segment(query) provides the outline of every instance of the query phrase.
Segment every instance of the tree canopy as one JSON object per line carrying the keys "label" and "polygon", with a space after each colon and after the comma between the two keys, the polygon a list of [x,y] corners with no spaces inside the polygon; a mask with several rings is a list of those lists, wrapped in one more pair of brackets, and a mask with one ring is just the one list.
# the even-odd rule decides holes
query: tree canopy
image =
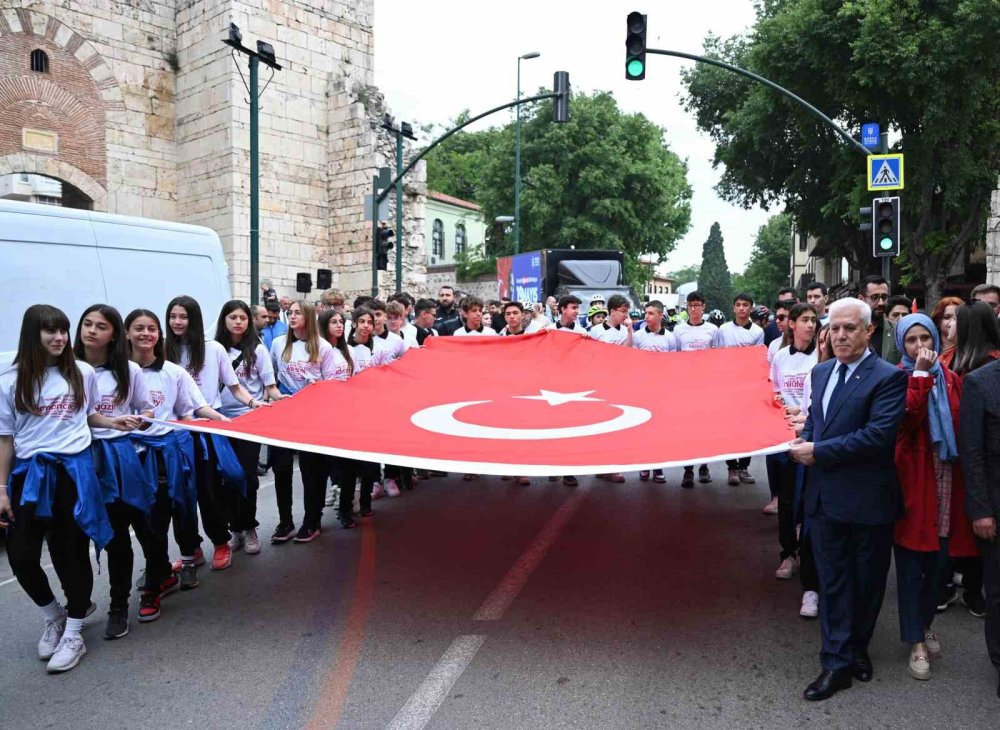
{"label": "tree canopy", "polygon": [[[705,43],[705,54],[741,66],[783,85],[816,106],[857,137],[863,122],[876,121],[899,138],[892,149],[906,153],[906,190],[902,192],[903,252],[914,278],[924,281],[929,299],[936,299],[955,258],[982,241],[989,193],[997,183],[1000,160],[1000,56],[995,47],[1000,30],[997,0],[895,0],[760,0],[757,21],[749,34],[724,40],[710,36]],[[865,185],[864,158],[807,111],[764,86],[718,68],[701,65],[684,74],[688,108],[716,143],[715,163],[726,165],[718,190],[724,198],[748,207],[782,202],[800,228],[817,236],[829,250],[848,257],[854,267],[866,271],[877,269],[868,236],[857,233],[858,208],[872,198]]]}
{"label": "tree canopy", "polygon": [[[521,251],[568,247],[625,251],[628,281],[637,287],[648,277],[649,267],[639,264],[639,256],[652,253],[662,262],[689,228],[691,189],[686,178],[686,165],[665,145],[664,131],[640,114],[623,114],[610,93],[598,92],[591,95],[580,93],[573,96],[569,123],[553,124],[551,103],[541,102],[522,108],[521,139]],[[513,122],[503,127],[456,135],[428,155],[428,183],[431,188],[481,204],[486,221],[514,213],[514,143]],[[488,254],[503,255],[513,253],[513,236],[508,234],[503,240],[490,241]]]}
{"label": "tree canopy", "polygon": [[705,296],[707,309],[719,309],[725,313],[730,311],[733,297],[730,274],[725,257],[723,237],[719,223],[715,221],[711,228],[709,236],[703,246],[703,258],[698,283],[698,290]]}

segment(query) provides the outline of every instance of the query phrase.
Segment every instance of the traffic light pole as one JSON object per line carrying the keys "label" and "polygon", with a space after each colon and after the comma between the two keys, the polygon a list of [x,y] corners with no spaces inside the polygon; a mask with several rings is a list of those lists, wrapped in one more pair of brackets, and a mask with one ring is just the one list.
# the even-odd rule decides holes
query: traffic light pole
{"label": "traffic light pole", "polygon": [[259,136],[258,132],[259,110],[258,75],[259,61],[256,55],[250,55],[249,61],[250,129],[250,290],[251,305],[259,304],[259,163]]}
{"label": "traffic light pole", "polygon": [[662,49],[646,48],[645,53],[678,57],[715,66],[744,76],[767,86],[780,93],[803,107],[812,114],[830,127],[850,145],[866,157],[870,155],[870,151],[821,111],[789,90],[764,77],[747,70],[719,60],[682,52]]}
{"label": "traffic light pole", "polygon": [[395,234],[396,242],[395,247],[396,251],[395,272],[395,292],[398,294],[402,292],[403,264],[403,187],[402,174],[404,150],[402,133],[396,131],[396,186]]}
{"label": "traffic light pole", "polygon": [[378,270],[377,266],[378,250],[378,202],[382,199],[377,197],[379,196],[379,175],[373,175],[373,192],[372,197],[373,201],[372,220],[372,257],[371,261],[372,271],[371,296],[378,299]]}
{"label": "traffic light pole", "polygon": [[[881,264],[881,276],[889,283],[891,289],[891,256],[883,256]],[[880,135],[880,154],[889,154],[888,133],[883,131]]]}

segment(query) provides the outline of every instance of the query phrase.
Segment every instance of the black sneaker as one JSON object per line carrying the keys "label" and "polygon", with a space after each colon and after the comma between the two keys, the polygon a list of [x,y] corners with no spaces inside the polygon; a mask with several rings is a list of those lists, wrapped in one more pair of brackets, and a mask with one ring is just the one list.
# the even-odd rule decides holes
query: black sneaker
{"label": "black sneaker", "polygon": [[947,585],[944,593],[935,610],[939,613],[946,611],[951,604],[958,600],[959,596],[958,592],[954,585],[951,584]]}
{"label": "black sneaker", "polygon": [[575,476],[563,476],[562,481],[565,486],[572,487],[577,487],[579,483]]}
{"label": "black sneaker", "polygon": [[269,469],[266,465],[258,464],[257,469],[257,473],[258,477],[262,477],[266,475]]}
{"label": "black sneaker", "polygon": [[655,483],[662,484],[666,483],[666,479],[662,469],[654,469],[653,472],[653,480]]}
{"label": "black sneaker", "polygon": [[356,527],[357,523],[350,517],[343,517],[339,519],[340,524],[343,529],[351,529]]}
{"label": "black sneaker", "polygon": [[710,483],[712,479],[707,465],[701,465],[699,469],[698,479],[699,483]]}
{"label": "black sneaker", "polygon": [[972,616],[979,618],[984,618],[986,614],[986,605],[981,593],[967,592],[963,593],[963,602]]}
{"label": "black sneaker", "polygon": [[295,534],[295,528],[293,523],[279,523],[271,537],[272,544],[284,543],[292,539]]}
{"label": "black sneaker", "polygon": [[366,508],[362,508],[360,511],[359,516],[364,518],[365,517],[369,517],[374,513],[371,507]]}
{"label": "black sneaker", "polygon": [[108,614],[108,619],[105,632],[105,639],[112,640],[121,638],[129,633],[128,611],[128,607],[112,607]]}
{"label": "black sneaker", "polygon": [[685,468],[683,476],[681,483],[681,487],[687,489],[694,489],[694,475],[693,468]]}
{"label": "black sneaker", "polygon": [[180,590],[185,591],[196,589],[199,585],[199,581],[197,575],[197,566],[192,563],[182,565],[179,575],[180,585]]}
{"label": "black sneaker", "polygon": [[320,528],[318,527],[312,528],[302,525],[293,539],[297,543],[305,543],[310,542],[320,535]]}

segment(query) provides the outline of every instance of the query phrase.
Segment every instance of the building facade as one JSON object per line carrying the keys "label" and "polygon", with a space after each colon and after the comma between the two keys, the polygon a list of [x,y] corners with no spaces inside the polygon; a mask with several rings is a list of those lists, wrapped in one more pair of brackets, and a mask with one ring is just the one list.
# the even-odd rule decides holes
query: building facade
{"label": "building facade", "polygon": [[433,191],[428,191],[425,213],[425,240],[427,244],[426,252],[428,267],[455,266],[457,255],[482,255],[485,245],[486,227],[480,206],[474,203]]}
{"label": "building facade", "polygon": [[[312,0],[69,0],[62,2],[0,0],[0,176],[35,173],[60,181],[64,199],[95,210],[204,225],[216,230],[224,244],[235,296],[249,295],[249,115],[245,57],[234,58],[220,39],[231,22],[241,27],[245,45],[252,47],[257,39],[270,42],[281,65],[260,99],[260,274],[282,292],[293,293],[296,272],[332,268],[335,286],[352,293],[371,289],[371,235],[362,204],[376,168],[394,161],[394,140],[377,126],[386,106],[373,84],[374,0],[316,2]],[[403,287],[418,290],[425,284],[422,227],[408,214]],[[421,206],[420,168],[408,181],[407,210],[419,214]],[[390,287],[392,270],[380,274],[380,285]],[[261,87],[271,74],[261,66]]]}

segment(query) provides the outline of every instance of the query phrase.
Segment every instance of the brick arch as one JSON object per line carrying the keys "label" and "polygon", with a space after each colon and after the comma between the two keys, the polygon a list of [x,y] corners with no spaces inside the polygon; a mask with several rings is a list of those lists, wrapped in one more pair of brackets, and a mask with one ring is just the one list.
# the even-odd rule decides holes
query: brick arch
{"label": "brick arch", "polygon": [[[27,158],[52,159],[58,164],[64,163],[98,185],[103,198],[107,182],[107,156],[106,133],[109,112],[125,110],[122,93],[113,72],[91,43],[56,18],[25,8],[0,12],[0,156],[21,153]],[[22,148],[21,131],[24,127],[38,128],[59,134],[59,152],[51,156]],[[30,53],[37,48],[43,50],[49,56],[49,74],[30,72]]]}
{"label": "brick arch", "polygon": [[66,162],[49,155],[21,152],[0,156],[0,174],[17,173],[35,173],[58,179],[69,183],[87,195],[93,202],[93,210],[107,211],[107,191],[103,185],[83,171]]}

